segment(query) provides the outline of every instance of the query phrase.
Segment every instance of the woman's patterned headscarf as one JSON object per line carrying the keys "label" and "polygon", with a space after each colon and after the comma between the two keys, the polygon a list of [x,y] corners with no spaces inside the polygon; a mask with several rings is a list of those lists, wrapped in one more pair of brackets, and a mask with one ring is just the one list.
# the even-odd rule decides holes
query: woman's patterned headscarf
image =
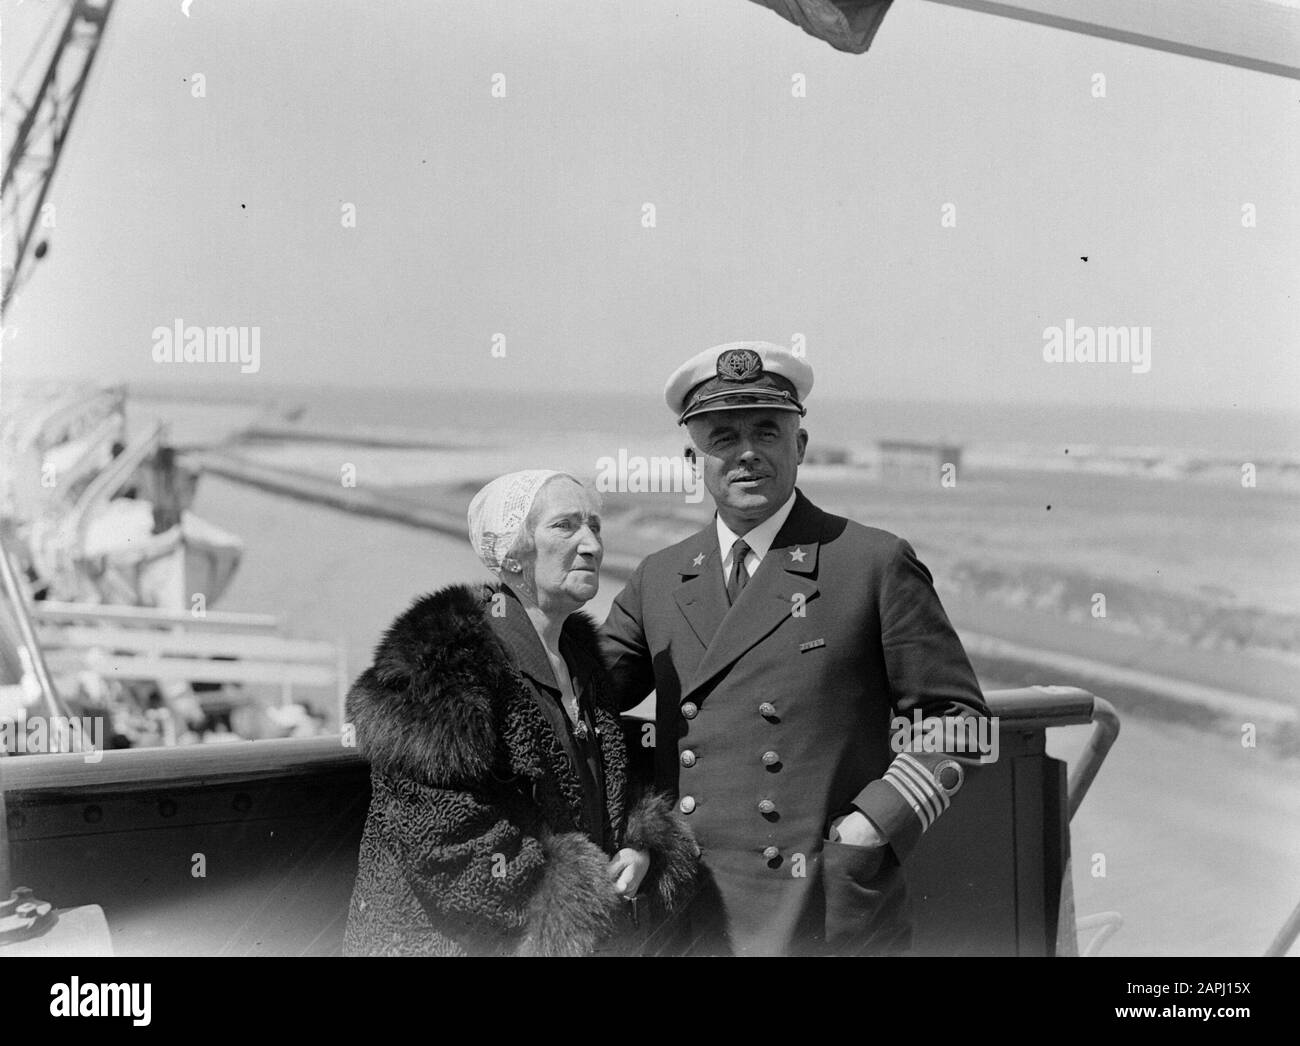
{"label": "woman's patterned headscarf", "polygon": [[468,514],[469,537],[474,550],[488,569],[500,578],[503,561],[519,536],[537,494],[545,483],[556,476],[565,476],[578,482],[571,474],[552,470],[539,469],[514,472],[494,479],[477,492],[469,505]]}

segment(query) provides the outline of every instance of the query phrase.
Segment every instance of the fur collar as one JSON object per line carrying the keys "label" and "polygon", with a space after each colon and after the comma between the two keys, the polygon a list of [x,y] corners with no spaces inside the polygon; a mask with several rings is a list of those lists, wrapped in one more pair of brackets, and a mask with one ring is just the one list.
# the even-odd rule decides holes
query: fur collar
{"label": "fur collar", "polygon": [[[512,659],[490,619],[494,600],[513,617],[524,613],[513,595],[499,586],[454,585],[419,597],[389,626],[375,649],[373,664],[354,682],[347,699],[348,718],[355,728],[359,748],[375,770],[436,786],[461,786],[518,772],[504,746],[503,724],[511,705],[531,701]],[[565,622],[564,637],[572,649],[600,665],[597,627],[589,616],[578,611]],[[544,662],[540,641],[531,633]],[[528,671],[527,656],[520,663]]]}

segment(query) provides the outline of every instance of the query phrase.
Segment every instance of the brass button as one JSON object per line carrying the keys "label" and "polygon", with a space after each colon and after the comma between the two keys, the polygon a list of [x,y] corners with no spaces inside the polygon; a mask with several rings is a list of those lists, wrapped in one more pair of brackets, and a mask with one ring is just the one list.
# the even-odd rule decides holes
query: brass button
{"label": "brass button", "polygon": [[766,718],[773,718],[777,715],[775,706],[769,702],[763,702],[758,707],[759,714]]}
{"label": "brass button", "polygon": [[688,701],[682,705],[681,711],[683,716],[688,719],[694,719],[698,714],[698,706],[694,703]]}
{"label": "brass button", "polygon": [[689,749],[681,753],[680,760],[683,767],[690,767],[694,766],[697,760],[695,753]]}
{"label": "brass button", "polygon": [[952,760],[945,760],[934,768],[933,775],[941,788],[950,796],[956,793],[960,788],[964,779],[964,771],[960,764]]}
{"label": "brass button", "polygon": [[779,756],[777,752],[769,750],[761,755],[762,763],[766,766],[771,766],[780,762]]}
{"label": "brass button", "polygon": [[781,855],[780,854],[779,848],[773,845],[768,845],[763,851],[763,857],[769,862],[774,860]]}
{"label": "brass button", "polygon": [[771,800],[765,798],[758,803],[758,809],[761,814],[768,815],[774,813],[776,809],[775,803]]}
{"label": "brass button", "polygon": [[693,812],[696,807],[696,800],[690,795],[682,796],[679,803],[679,808],[683,814],[689,814]]}

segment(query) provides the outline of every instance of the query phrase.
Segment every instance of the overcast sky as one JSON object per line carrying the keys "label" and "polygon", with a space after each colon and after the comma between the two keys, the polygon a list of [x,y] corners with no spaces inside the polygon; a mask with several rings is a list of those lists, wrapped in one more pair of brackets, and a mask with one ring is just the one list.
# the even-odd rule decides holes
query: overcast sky
{"label": "overcast sky", "polygon": [[[727,339],[805,337],[821,396],[1057,401],[1134,406],[1294,407],[1300,387],[1297,305],[1300,248],[1300,83],[917,1],[897,2],[867,55],[844,55],[743,0],[477,3],[194,0],[187,19],[175,2],[120,0],[54,185],[51,248],[7,317],[6,376],[180,381],[461,387],[655,389],[686,355]],[[184,323],[261,327],[261,370],[252,376],[221,366],[161,368],[151,360],[153,329]],[[1078,325],[1151,327],[1152,369],[1043,362],[1043,329],[1072,319]],[[50,10],[50,3],[3,3],[6,91]],[[505,359],[491,357],[493,334],[506,335]],[[1256,207],[1257,227],[1242,228],[1242,206]],[[956,228],[940,224],[946,203],[956,205]],[[792,97],[793,75],[806,76],[806,97]],[[342,224],[343,204],[355,205],[356,228]],[[490,93],[496,73],[505,75],[506,98]],[[1095,73],[1105,74],[1105,98],[1092,96]],[[643,204],[655,205],[655,227],[643,227]]]}

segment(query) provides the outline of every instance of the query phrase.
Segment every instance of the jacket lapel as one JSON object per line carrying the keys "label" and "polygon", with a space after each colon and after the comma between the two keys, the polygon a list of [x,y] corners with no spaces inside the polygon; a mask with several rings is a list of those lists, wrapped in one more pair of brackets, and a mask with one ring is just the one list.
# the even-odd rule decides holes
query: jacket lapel
{"label": "jacket lapel", "polygon": [[569,752],[563,720],[564,712],[542,689],[558,690],[558,684],[541,640],[521,603],[508,587],[502,586],[506,614],[502,617],[489,616],[488,620],[510,656],[514,666],[525,679],[519,702],[506,715],[521,726],[510,749],[511,769],[534,781],[548,774],[553,777],[567,806],[575,827],[584,830],[586,820],[582,786],[574,766],[574,754]]}
{"label": "jacket lapel", "polygon": [[[710,557],[703,561],[704,574],[695,584],[702,585],[703,578],[712,577],[719,594],[721,613],[714,629],[706,640],[707,651],[681,695],[684,701],[773,631],[801,605],[813,599],[819,590],[815,579],[822,520],[821,512],[799,492],[792,510],[758,569],[743,590],[734,607],[728,607],[720,571],[716,541]],[[717,610],[711,602],[695,612],[707,622]],[[689,587],[688,582],[678,589],[678,604],[682,606],[680,594]],[[696,622],[687,614],[694,629]],[[701,593],[699,603],[707,598]]]}
{"label": "jacket lapel", "polygon": [[681,583],[674,591],[674,600],[704,648],[708,647],[729,608],[722,579],[715,525],[711,524],[693,537],[681,554],[679,569],[682,579]]}
{"label": "jacket lapel", "polygon": [[503,616],[487,615],[493,629],[504,644],[517,668],[535,682],[552,689],[558,689],[558,683],[542,642],[518,597],[504,584],[499,590],[505,597],[502,602],[505,612]]}

